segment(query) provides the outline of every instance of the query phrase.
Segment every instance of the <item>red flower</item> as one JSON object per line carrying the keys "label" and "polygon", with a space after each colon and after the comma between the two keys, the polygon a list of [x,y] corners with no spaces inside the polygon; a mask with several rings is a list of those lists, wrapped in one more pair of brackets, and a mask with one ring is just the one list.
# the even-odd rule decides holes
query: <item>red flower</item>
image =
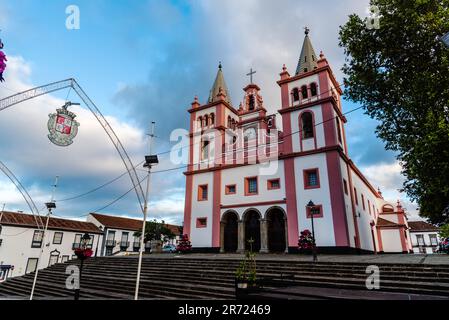
{"label": "red flower", "polygon": [[76,249],[75,250],[75,255],[80,259],[85,259],[91,257],[93,255],[93,251],[90,249],[89,248],[85,249],[78,248]]}

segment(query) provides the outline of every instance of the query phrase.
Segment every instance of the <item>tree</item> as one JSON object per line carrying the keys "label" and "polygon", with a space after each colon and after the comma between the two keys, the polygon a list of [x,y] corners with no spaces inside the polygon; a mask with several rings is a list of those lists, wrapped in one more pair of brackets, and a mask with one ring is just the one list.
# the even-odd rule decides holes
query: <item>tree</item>
{"label": "tree", "polygon": [[[146,223],[145,230],[145,234],[144,241],[146,242],[156,240],[160,241],[162,240],[166,241],[166,240],[175,238],[175,234],[171,231],[165,223],[164,221],[159,222],[158,223],[156,219],[155,220],[147,222]],[[135,231],[134,236],[139,237],[141,237],[142,231]]]}
{"label": "tree", "polygon": [[445,224],[440,227],[439,237],[442,238],[449,238],[449,224]]}
{"label": "tree", "polygon": [[403,189],[411,199],[417,202],[420,208],[420,215],[437,224],[448,222],[449,190],[449,51],[438,38],[449,31],[449,0],[371,0],[371,4],[379,9],[379,29],[367,28],[366,22],[356,15],[350,15],[349,20],[340,30],[340,44],[344,49],[347,59],[342,71],[347,75],[344,80],[346,97],[355,102],[361,103],[368,115],[379,121],[376,131],[377,136],[385,142],[386,149],[395,151],[406,179]]}

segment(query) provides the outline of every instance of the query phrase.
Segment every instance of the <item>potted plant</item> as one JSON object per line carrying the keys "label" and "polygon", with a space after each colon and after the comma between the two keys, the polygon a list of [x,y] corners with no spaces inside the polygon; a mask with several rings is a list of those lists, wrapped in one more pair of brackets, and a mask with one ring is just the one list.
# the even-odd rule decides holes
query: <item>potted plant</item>
{"label": "potted plant", "polygon": [[192,251],[192,247],[191,243],[187,234],[183,234],[185,235],[181,235],[180,239],[176,248],[176,250],[180,253],[188,253]]}
{"label": "potted plant", "polygon": [[239,266],[236,271],[235,290],[236,288],[236,298],[238,299],[243,297],[247,294],[257,292],[259,288],[257,281],[257,273],[256,262],[255,258],[256,254],[252,252],[252,244],[253,240],[249,240],[251,245],[250,250],[245,253],[245,257],[243,261],[241,261]]}
{"label": "potted plant", "polygon": [[306,229],[300,233],[300,238],[299,236],[298,244],[299,252],[302,253],[306,254],[310,254],[312,253],[313,245],[313,237],[311,232],[309,231],[311,230]]}
{"label": "potted plant", "polygon": [[87,248],[78,248],[74,250],[74,252],[78,259],[83,260],[84,260],[92,256],[93,255],[93,251],[91,249]]}

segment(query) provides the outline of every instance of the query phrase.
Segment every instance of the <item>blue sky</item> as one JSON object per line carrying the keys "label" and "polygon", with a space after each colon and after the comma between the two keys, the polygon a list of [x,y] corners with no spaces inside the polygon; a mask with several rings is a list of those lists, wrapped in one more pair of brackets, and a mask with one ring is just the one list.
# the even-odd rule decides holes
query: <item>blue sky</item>
{"label": "blue sky", "polygon": [[[175,128],[187,128],[189,116],[186,111],[196,94],[204,102],[214,79],[219,61],[223,62],[225,76],[234,104],[238,105],[248,80],[245,75],[251,67],[257,70],[255,80],[261,87],[265,102],[272,113],[279,109],[280,95],[276,82],[284,62],[292,73],[295,68],[303,38],[303,26],[311,27],[311,38],[316,51],[323,50],[341,83],[343,75],[340,70],[344,60],[343,50],[338,47],[338,26],[344,23],[352,12],[365,16],[368,0],[342,0],[337,7],[331,0],[304,1],[292,0],[272,1],[268,0],[226,1],[205,0],[177,1],[160,0],[110,1],[103,0],[71,1],[0,0],[0,35],[5,43],[5,52],[10,59],[6,75],[7,82],[0,85],[0,96],[4,97],[20,90],[72,77],[76,79],[113,124],[134,162],[140,162],[146,151],[145,134],[150,121],[157,121],[156,151],[164,151],[170,148],[169,134]],[[46,118],[67,97],[68,91],[63,92],[3,111],[0,120],[0,136],[9,138],[0,140],[1,160],[7,164],[24,183],[38,203],[48,200],[54,175],[61,175],[61,183],[56,194],[59,199],[82,193],[118,176],[124,171],[117,154],[88,112],[79,109],[80,132],[73,146],[61,149],[51,145],[46,137]],[[400,169],[392,153],[384,150],[383,143],[375,137],[375,122],[359,111],[347,116],[349,121],[346,127],[350,155],[375,186],[382,185],[385,197],[391,200],[402,199],[411,213],[416,207],[397,191],[402,185]],[[181,170],[153,176],[150,212],[153,216],[181,224],[184,196],[184,177]],[[101,207],[127,191],[131,185],[125,176],[114,184],[87,197],[58,206],[58,215],[76,217]],[[7,179],[0,179],[0,202],[5,202],[10,210],[28,210]],[[131,194],[103,212],[139,217],[135,195]],[[66,30],[66,6],[76,4],[80,8],[81,30]],[[342,108],[347,112],[358,105],[345,101]],[[334,7],[318,17],[316,7]],[[160,169],[175,167],[163,157]],[[72,91],[68,100],[78,101]],[[16,130],[23,126],[28,130]]]}

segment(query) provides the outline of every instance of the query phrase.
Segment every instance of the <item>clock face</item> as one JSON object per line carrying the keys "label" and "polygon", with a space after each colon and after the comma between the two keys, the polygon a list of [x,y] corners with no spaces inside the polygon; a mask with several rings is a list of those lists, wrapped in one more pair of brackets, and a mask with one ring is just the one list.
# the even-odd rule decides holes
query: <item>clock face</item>
{"label": "clock face", "polygon": [[255,139],[257,137],[256,130],[255,128],[250,128],[246,130],[245,131],[245,135],[244,133],[245,138],[250,139]]}

